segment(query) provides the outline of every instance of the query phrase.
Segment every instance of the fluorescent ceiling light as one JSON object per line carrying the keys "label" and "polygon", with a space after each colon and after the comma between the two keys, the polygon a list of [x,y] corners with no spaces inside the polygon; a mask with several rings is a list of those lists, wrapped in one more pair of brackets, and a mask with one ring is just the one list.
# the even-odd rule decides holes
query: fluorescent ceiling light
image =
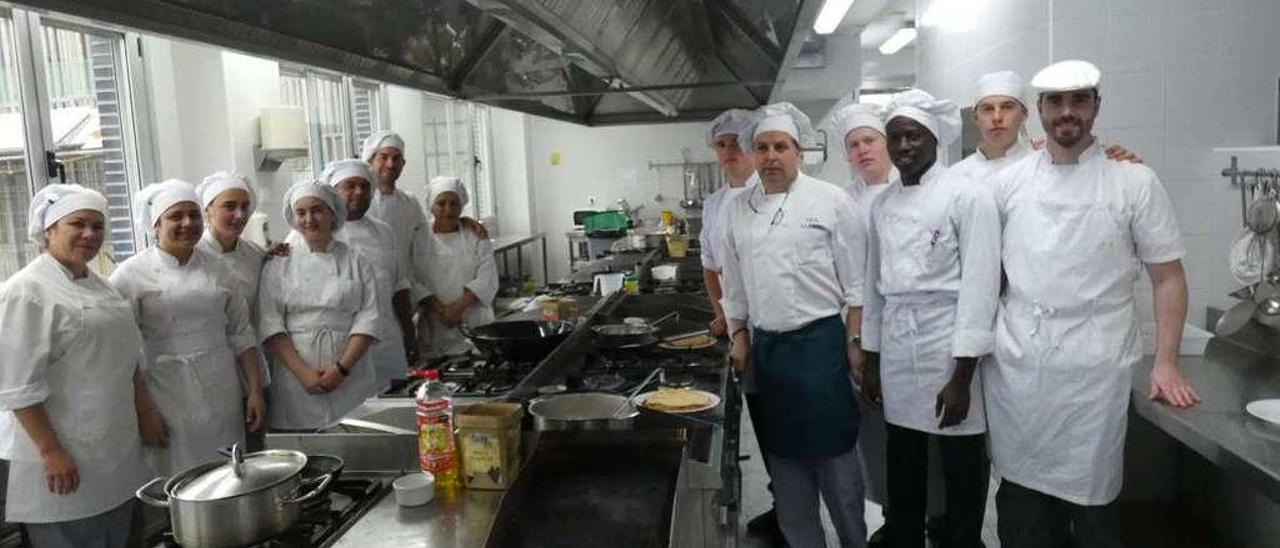
{"label": "fluorescent ceiling light", "polygon": [[917,30],[913,27],[904,27],[896,32],[889,38],[879,46],[880,53],[887,56],[895,54],[904,47],[914,41],[917,36]]}
{"label": "fluorescent ceiling light", "polygon": [[814,22],[813,29],[816,33],[825,35],[833,32],[839,25],[854,2],[854,0],[824,0],[819,12]]}

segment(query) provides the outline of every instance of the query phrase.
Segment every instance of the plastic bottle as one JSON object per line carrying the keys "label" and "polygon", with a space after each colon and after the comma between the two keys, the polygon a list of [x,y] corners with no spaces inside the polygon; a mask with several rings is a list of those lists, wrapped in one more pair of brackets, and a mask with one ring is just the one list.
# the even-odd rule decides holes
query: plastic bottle
{"label": "plastic bottle", "polygon": [[440,380],[438,370],[426,370],[423,376],[426,380],[419,389],[416,395],[418,433],[419,437],[419,452],[421,469],[434,475],[437,488],[444,489],[459,487],[459,465],[454,438],[452,398],[448,389]]}

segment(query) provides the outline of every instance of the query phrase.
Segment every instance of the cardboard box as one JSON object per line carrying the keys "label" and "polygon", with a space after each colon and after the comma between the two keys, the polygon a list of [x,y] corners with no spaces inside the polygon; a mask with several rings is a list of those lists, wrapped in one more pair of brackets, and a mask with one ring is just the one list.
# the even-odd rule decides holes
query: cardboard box
{"label": "cardboard box", "polygon": [[513,403],[487,403],[461,407],[456,410],[455,419],[463,485],[468,489],[501,490],[510,486],[518,472],[521,457],[520,450],[522,405]]}

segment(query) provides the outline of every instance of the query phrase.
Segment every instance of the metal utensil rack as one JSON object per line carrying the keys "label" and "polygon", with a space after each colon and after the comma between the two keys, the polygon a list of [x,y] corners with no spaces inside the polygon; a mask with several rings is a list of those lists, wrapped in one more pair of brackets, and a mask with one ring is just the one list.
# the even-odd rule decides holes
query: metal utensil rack
{"label": "metal utensil rack", "polygon": [[1241,220],[1242,226],[1246,226],[1247,211],[1249,200],[1253,198],[1269,184],[1272,188],[1280,188],[1280,169],[1264,168],[1259,168],[1251,170],[1244,170],[1239,167],[1238,157],[1233,155],[1229,166],[1221,170],[1222,177],[1229,178],[1231,186],[1240,188],[1241,212]]}

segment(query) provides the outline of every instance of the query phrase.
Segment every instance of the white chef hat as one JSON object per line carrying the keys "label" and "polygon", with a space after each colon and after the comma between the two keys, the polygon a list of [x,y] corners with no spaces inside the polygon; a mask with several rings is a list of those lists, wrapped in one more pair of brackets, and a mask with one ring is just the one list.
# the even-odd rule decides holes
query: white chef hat
{"label": "white chef hat", "polygon": [[45,186],[34,195],[30,203],[27,234],[29,241],[43,248],[46,242],[44,231],[55,224],[60,219],[76,211],[88,209],[99,212],[106,217],[108,213],[108,203],[106,198],[95,190],[74,184],[59,184],[53,183]]}
{"label": "white chef hat", "polygon": [[342,181],[351,177],[358,177],[363,179],[370,184],[376,182],[371,166],[366,161],[355,159],[344,159],[334,161],[329,163],[322,173],[320,180],[331,186],[336,186]]}
{"label": "white chef hat", "polygon": [[396,133],[388,130],[378,130],[367,137],[362,141],[361,156],[362,160],[369,161],[379,149],[386,147],[392,147],[404,152],[405,146],[404,140]]}
{"label": "white chef hat", "polygon": [[195,189],[200,199],[200,203],[203,208],[207,208],[221,193],[233,189],[242,189],[248,193],[250,202],[249,213],[253,212],[257,204],[257,196],[249,179],[243,175],[227,171],[219,171],[205,177]]}
{"label": "white chef hat", "polygon": [[134,207],[135,223],[140,232],[149,233],[160,219],[164,212],[174,205],[184,202],[191,202],[199,207],[200,201],[192,184],[176,179],[169,179],[164,181],[151,184],[141,190],[134,198]]}
{"label": "white chef hat", "polygon": [[1015,72],[1006,70],[988,73],[979,78],[977,86],[977,93],[973,103],[976,104],[986,97],[997,96],[1005,96],[1013,98],[1025,105],[1024,94],[1024,84],[1022,78]]}
{"label": "white chef hat", "polygon": [[326,204],[333,213],[335,218],[331,230],[335,232],[339,230],[346,218],[346,210],[345,203],[339,197],[334,189],[328,185],[318,180],[301,181],[294,184],[287,190],[284,196],[284,218],[291,228],[298,229],[298,225],[294,213],[294,208],[297,202],[306,197],[316,197]]}
{"label": "white chef hat", "polygon": [[1031,85],[1038,93],[1071,91],[1095,88],[1099,86],[1101,74],[1099,69],[1090,62],[1079,60],[1064,60],[1050,65],[1040,70],[1032,79]]}
{"label": "white chef hat", "polygon": [[734,135],[739,137],[748,133],[754,123],[754,113],[748,109],[735,109],[726,110],[709,123],[706,130],[708,146],[714,146],[715,139],[723,135]]}
{"label": "white chef hat", "polygon": [[469,198],[465,185],[460,178],[447,176],[439,176],[431,178],[427,188],[427,203],[428,207],[435,203],[436,198],[441,194],[445,192],[453,192],[458,195],[461,207],[465,207],[468,204]]}
{"label": "white chef hat", "polygon": [[780,131],[789,135],[801,145],[817,143],[816,133],[808,116],[801,111],[790,102],[779,102],[763,106],[755,112],[755,121],[751,131],[739,137],[740,146],[745,150],[754,150],[754,137],[759,134],[770,131]]}
{"label": "white chef hat", "polygon": [[869,103],[859,103],[852,93],[839,100],[831,111],[831,124],[841,142],[849,132],[860,127],[865,127],[875,130],[884,136],[885,130],[883,115],[883,110],[880,106]]}

